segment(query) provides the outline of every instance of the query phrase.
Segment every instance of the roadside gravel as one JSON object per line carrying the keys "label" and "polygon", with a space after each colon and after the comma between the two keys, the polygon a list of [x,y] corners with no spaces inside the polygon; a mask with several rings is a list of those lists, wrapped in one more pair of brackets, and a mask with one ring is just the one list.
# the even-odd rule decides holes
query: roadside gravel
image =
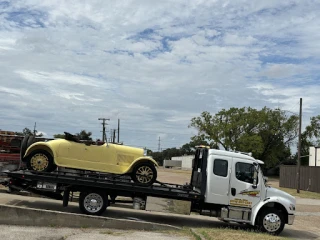
{"label": "roadside gravel", "polygon": [[124,240],[141,239],[164,240],[169,240],[173,239],[178,240],[184,240],[193,239],[189,236],[183,235],[183,233],[174,234],[174,233],[138,231],[124,231],[109,229],[85,229],[63,228],[30,227],[0,225],[0,239],[11,240],[110,240]]}

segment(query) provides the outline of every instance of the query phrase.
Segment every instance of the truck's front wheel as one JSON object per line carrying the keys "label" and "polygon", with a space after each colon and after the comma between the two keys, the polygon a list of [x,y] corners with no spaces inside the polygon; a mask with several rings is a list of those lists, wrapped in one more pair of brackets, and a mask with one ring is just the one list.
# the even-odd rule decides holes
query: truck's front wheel
{"label": "truck's front wheel", "polygon": [[89,215],[101,215],[106,209],[108,205],[108,199],[107,194],[98,191],[96,192],[82,192],[80,193],[79,202],[79,207],[82,212]]}
{"label": "truck's front wheel", "polygon": [[277,235],[283,231],[285,223],[283,213],[276,209],[266,208],[266,209],[262,211],[259,217],[258,224],[259,228],[264,232],[266,232],[273,235]]}

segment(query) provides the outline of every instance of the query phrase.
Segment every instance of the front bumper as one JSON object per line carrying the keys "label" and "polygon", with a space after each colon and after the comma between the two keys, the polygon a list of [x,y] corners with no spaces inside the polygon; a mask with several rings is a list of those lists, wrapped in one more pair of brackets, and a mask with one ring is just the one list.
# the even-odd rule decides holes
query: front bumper
{"label": "front bumper", "polygon": [[295,217],[295,215],[293,214],[289,214],[288,217],[288,225],[292,225],[294,221]]}

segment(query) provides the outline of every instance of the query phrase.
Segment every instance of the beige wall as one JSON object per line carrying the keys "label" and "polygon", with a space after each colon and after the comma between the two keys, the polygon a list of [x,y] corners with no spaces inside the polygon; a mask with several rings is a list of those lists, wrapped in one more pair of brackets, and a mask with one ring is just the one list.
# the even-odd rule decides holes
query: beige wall
{"label": "beige wall", "polygon": [[[317,155],[316,157],[315,147],[310,147],[309,150],[309,166],[320,166],[320,148],[317,148]],[[317,160],[317,161],[314,160],[318,159]]]}

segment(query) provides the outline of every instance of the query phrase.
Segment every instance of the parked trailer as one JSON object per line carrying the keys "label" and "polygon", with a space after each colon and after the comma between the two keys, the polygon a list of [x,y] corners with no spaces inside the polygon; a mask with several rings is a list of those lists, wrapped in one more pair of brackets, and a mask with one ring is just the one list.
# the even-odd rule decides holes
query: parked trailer
{"label": "parked trailer", "polygon": [[67,206],[71,192],[80,192],[79,207],[83,213],[91,215],[100,215],[107,209],[109,198],[113,201],[118,196],[132,196],[135,208],[144,209],[147,201],[148,197],[156,197],[183,200],[191,202],[190,212],[196,212],[200,214],[215,217],[223,221],[249,224],[271,234],[279,234],[286,224],[293,224],[296,201],[294,197],[282,191],[267,186],[266,182],[260,167],[263,162],[242,153],[231,152],[200,147],[196,151],[190,183],[186,185],[180,185],[158,182],[150,186],[143,186],[125,179],[115,179],[104,173],[92,173],[76,174],[57,171],[52,173],[25,171],[24,170],[9,172],[7,174],[9,178],[5,185],[12,189],[20,189],[63,201],[63,206]]}

